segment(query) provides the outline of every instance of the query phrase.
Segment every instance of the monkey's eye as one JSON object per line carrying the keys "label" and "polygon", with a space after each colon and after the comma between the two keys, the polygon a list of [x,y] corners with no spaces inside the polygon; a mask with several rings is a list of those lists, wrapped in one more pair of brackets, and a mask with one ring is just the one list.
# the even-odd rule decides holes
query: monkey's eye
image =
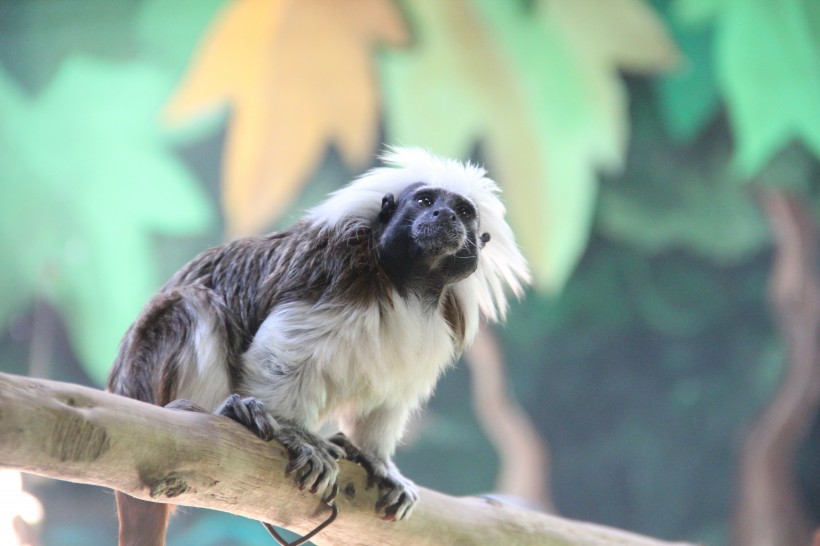
{"label": "monkey's eye", "polygon": [[466,218],[471,218],[474,216],[475,212],[473,208],[467,205],[461,205],[456,208],[456,213],[460,216]]}
{"label": "monkey's eye", "polygon": [[417,203],[422,206],[425,207],[429,207],[433,205],[433,199],[430,195],[424,194],[423,194],[417,197]]}

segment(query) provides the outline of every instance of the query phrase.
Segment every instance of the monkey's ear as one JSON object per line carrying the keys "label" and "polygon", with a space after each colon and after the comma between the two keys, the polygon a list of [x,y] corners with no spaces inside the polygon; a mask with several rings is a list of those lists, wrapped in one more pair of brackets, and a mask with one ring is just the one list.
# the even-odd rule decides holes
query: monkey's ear
{"label": "monkey's ear", "polygon": [[485,231],[480,237],[481,244],[481,248],[482,248],[490,241],[491,237],[489,233]]}
{"label": "monkey's ear", "polygon": [[396,208],[395,200],[393,194],[388,193],[383,197],[382,201],[381,210],[379,216],[379,220],[382,222],[387,222],[391,218],[397,207]]}

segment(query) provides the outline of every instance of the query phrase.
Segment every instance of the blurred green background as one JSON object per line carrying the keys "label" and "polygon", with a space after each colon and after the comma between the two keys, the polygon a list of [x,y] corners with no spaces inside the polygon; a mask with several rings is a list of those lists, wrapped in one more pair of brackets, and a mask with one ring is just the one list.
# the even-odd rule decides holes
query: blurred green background
{"label": "blurred green background", "polygon": [[[790,199],[816,223],[820,202],[820,2],[807,0],[0,0],[0,371],[101,386],[121,336],[142,305],[169,275],[199,251],[228,239],[287,225],[303,210],[374,164],[385,144],[413,145],[484,164],[502,187],[517,235],[537,278],[524,300],[513,305],[506,325],[497,328],[512,392],[550,448],[550,482],[543,485],[559,514],[665,538],[729,546],[739,506],[739,461],[748,432],[775,395],[789,366],[787,342],[779,335],[768,293],[777,245],[761,203],[771,194]],[[397,464],[417,483],[460,496],[494,490],[499,457],[473,413],[468,370],[461,364],[446,376],[398,455]],[[26,476],[25,486],[45,504],[45,520],[34,529],[41,545],[113,544],[117,531],[111,491]],[[812,399],[789,466],[803,527],[820,528],[820,418]],[[271,544],[259,524],[223,514],[183,509],[170,526],[170,544]]]}

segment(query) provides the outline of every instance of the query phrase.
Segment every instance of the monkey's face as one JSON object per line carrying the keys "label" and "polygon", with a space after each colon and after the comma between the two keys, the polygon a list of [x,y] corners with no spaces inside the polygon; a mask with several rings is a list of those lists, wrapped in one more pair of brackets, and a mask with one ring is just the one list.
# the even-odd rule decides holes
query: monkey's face
{"label": "monkey's face", "polygon": [[418,183],[406,188],[396,200],[390,193],[384,197],[379,218],[378,247],[380,260],[390,276],[400,286],[409,282],[412,286],[431,283],[441,286],[462,280],[477,269],[480,243],[477,234],[479,222],[477,209],[473,202],[464,196],[447,190]]}
{"label": "monkey's face", "polygon": [[456,252],[467,244],[469,236],[474,236],[477,229],[477,213],[474,205],[462,196],[440,189],[421,187],[409,197],[405,214],[408,220],[412,220],[411,231],[413,238],[421,248],[431,255],[443,255]]}

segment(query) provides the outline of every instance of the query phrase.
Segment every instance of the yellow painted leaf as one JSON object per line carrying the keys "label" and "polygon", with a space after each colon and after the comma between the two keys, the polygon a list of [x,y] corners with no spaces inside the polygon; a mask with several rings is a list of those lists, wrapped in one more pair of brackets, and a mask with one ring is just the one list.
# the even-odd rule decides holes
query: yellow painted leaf
{"label": "yellow painted leaf", "polygon": [[217,16],[215,22],[204,38],[187,73],[165,111],[166,119],[173,124],[182,123],[192,116],[201,115],[206,110],[223,106],[226,102],[234,101],[241,90],[259,88],[265,72],[266,50],[281,18],[283,6],[288,0],[239,0],[226,5]]}
{"label": "yellow painted leaf", "polygon": [[565,31],[566,38],[572,42],[577,51],[586,53],[600,62],[620,69],[642,73],[649,73],[673,68],[679,60],[679,53],[658,16],[643,0],[560,0],[542,0],[543,16],[553,18],[559,27]]}
{"label": "yellow painted leaf", "polygon": [[197,54],[190,71],[166,110],[169,121],[180,123],[215,106],[230,105],[231,117],[223,162],[223,207],[230,237],[263,231],[291,203],[329,143],[334,145],[351,169],[363,168],[369,161],[377,141],[379,106],[372,56],[374,46],[381,42],[397,46],[406,40],[406,31],[398,12],[389,0],[237,0],[225,7]]}
{"label": "yellow painted leaf", "polygon": [[572,61],[583,84],[590,123],[587,127],[587,144],[590,158],[598,167],[620,169],[628,140],[626,91],[618,72],[624,70],[641,73],[650,73],[672,68],[678,61],[679,54],[658,17],[643,0],[542,0],[538,7],[541,20],[569,49]]}

